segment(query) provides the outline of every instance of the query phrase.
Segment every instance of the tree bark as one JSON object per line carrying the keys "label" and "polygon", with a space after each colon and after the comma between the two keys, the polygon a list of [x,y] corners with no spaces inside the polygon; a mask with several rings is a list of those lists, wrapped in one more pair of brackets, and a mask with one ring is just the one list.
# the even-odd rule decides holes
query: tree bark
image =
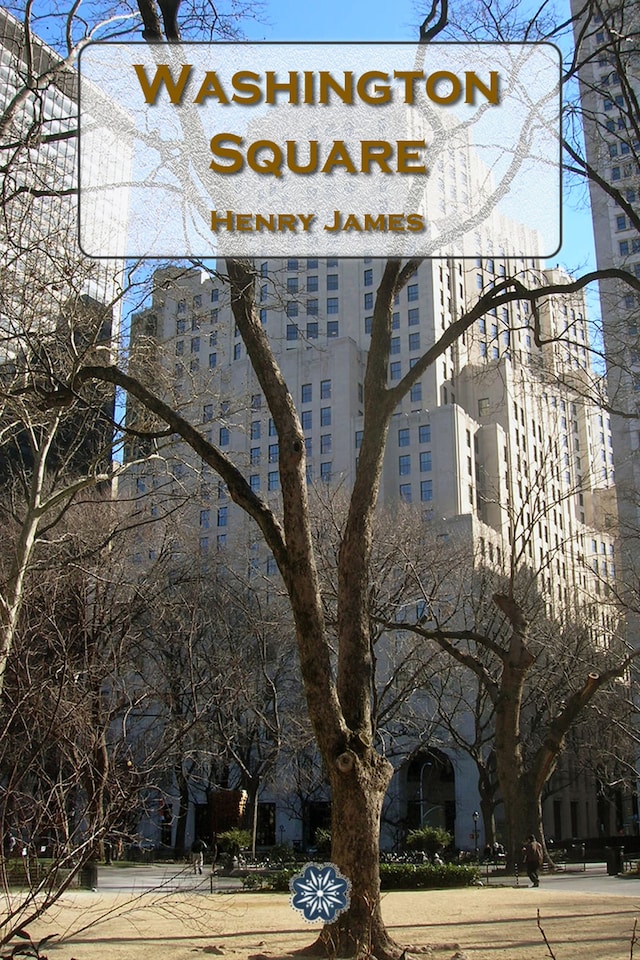
{"label": "tree bark", "polygon": [[180,760],[175,764],[174,773],[178,790],[178,809],[176,819],[176,828],[174,850],[176,856],[181,857],[185,855],[186,851],[186,828],[189,803],[189,788],[187,778],[185,777],[181,761]]}
{"label": "tree bark", "polygon": [[334,922],[325,926],[316,942],[301,952],[305,954],[344,957],[375,957],[379,960],[394,960],[402,954],[402,948],[387,934],[381,914],[379,862],[379,839],[382,805],[393,771],[391,764],[374,750],[354,744],[355,749],[348,749],[334,758],[330,771],[332,795],[332,860],[351,881],[350,908]]}

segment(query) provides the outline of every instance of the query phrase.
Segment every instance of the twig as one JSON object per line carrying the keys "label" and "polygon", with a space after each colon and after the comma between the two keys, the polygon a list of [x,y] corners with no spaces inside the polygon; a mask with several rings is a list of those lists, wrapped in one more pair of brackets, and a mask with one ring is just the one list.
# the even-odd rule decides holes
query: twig
{"label": "twig", "polygon": [[634,949],[634,945],[638,942],[637,931],[638,921],[637,916],[634,920],[632,935],[630,943],[630,947],[629,960],[633,960]]}
{"label": "twig", "polygon": [[543,938],[548,950],[549,956],[553,960],[557,960],[556,956],[553,951],[541,924],[540,911],[538,908],[537,913],[537,925]]}

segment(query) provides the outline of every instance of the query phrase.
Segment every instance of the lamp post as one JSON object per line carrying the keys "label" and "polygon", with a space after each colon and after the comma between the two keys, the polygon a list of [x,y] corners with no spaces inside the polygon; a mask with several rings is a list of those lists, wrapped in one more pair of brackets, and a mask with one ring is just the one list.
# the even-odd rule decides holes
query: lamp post
{"label": "lamp post", "polygon": [[478,823],[479,815],[478,811],[474,811],[472,815],[474,826],[474,851],[476,862],[478,859],[479,850],[478,841]]}

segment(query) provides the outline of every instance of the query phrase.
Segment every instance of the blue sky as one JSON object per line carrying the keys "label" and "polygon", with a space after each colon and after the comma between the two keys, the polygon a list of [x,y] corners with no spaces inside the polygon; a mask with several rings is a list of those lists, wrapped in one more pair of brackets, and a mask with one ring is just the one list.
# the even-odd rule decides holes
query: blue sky
{"label": "blue sky", "polygon": [[[414,0],[384,0],[326,0],[321,4],[287,0],[266,0],[261,23],[251,23],[244,25],[248,39],[274,41],[408,41],[416,38],[419,16]],[[595,260],[591,220],[585,191],[566,193],[563,211],[563,247],[549,262],[552,266],[558,262],[570,270],[576,272],[594,268]]]}

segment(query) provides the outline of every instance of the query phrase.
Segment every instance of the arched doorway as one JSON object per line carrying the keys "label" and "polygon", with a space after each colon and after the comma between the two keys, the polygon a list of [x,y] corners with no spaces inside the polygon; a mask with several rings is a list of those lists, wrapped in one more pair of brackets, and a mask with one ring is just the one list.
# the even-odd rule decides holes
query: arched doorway
{"label": "arched doorway", "polygon": [[455,774],[453,766],[448,756],[437,748],[422,749],[405,764],[406,829],[414,829],[423,826],[442,827],[455,836]]}

